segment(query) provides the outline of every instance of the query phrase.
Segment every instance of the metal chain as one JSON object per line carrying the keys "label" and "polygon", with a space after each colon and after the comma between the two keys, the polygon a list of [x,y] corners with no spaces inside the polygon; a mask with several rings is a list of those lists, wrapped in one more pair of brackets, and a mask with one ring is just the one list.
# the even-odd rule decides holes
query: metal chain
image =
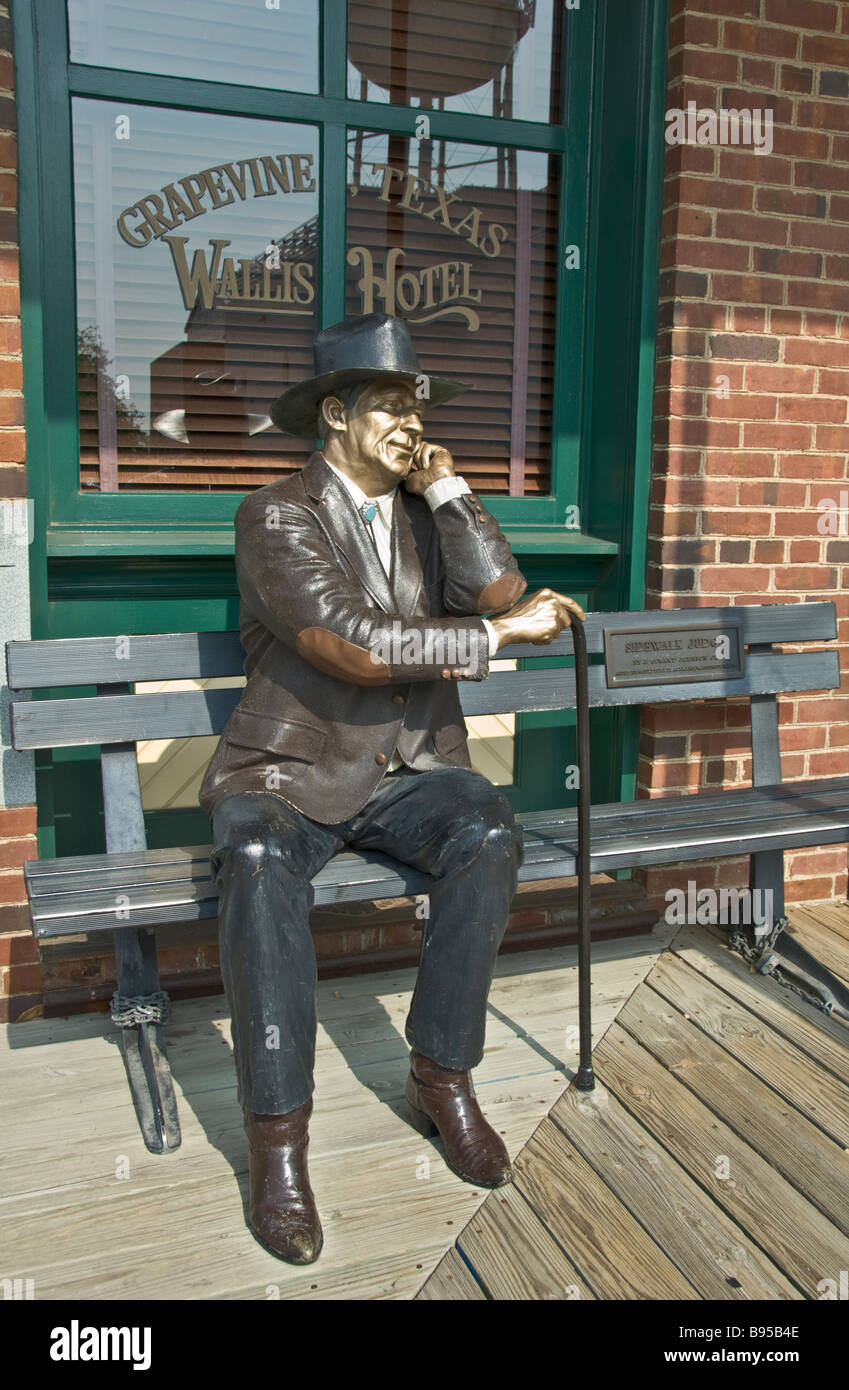
{"label": "metal chain", "polygon": [[123,996],[117,990],[111,998],[111,1019],[119,1028],[129,1028],[144,1023],[167,1023],[170,1018],[170,998],[166,992],[158,991],[147,996]]}

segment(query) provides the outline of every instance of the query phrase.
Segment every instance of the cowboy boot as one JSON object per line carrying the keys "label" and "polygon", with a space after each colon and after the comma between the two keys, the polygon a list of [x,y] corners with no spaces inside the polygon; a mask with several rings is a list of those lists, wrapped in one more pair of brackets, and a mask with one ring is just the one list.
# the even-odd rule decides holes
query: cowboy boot
{"label": "cowboy boot", "polygon": [[323,1243],[323,1235],[309,1180],[307,1165],[308,1125],[313,1106],[311,1097],[303,1106],[285,1115],[244,1112],[245,1128],[249,1143],[250,1196],[249,1227],[261,1246],[278,1258],[293,1264],[309,1264],[317,1259]]}
{"label": "cowboy boot", "polygon": [[478,1186],[497,1187],[511,1181],[513,1176],[506,1147],[481,1113],[468,1072],[446,1069],[414,1050],[411,1054],[411,1069],[405,1091],[414,1126],[425,1138],[439,1132],[444,1142],[448,1166],[461,1178]]}

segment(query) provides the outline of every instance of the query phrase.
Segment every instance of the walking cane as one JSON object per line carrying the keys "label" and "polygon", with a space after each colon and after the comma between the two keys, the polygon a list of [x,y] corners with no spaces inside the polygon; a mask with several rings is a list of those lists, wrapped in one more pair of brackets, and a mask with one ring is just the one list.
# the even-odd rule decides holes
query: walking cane
{"label": "walking cane", "polygon": [[575,1084],[580,1091],[594,1090],[595,1082],[592,1061],[591,988],[591,920],[590,825],[591,790],[590,781],[590,746],[588,668],[586,637],[582,620],[570,614],[575,662],[576,726],[578,765],[578,918],[579,1063]]}

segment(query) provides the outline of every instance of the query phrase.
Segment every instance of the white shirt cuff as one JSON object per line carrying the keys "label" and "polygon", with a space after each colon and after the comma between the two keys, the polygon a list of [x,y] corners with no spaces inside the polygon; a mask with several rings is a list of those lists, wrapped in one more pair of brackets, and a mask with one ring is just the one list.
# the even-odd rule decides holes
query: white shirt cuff
{"label": "white shirt cuff", "polygon": [[492,660],[498,649],[498,636],[491,621],[485,618],[481,618],[483,623],[489,640],[489,656]]}
{"label": "white shirt cuff", "polygon": [[462,477],[453,476],[438,479],[427,488],[423,496],[433,511],[446,502],[471,491],[468,485]]}

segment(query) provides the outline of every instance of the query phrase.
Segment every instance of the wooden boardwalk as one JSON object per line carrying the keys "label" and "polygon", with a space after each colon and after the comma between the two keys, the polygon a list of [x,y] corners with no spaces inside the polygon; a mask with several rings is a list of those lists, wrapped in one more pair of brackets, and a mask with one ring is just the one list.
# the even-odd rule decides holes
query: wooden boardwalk
{"label": "wooden boardwalk", "polygon": [[[575,949],[510,954],[499,960],[491,996],[486,1055],[474,1078],[481,1105],[515,1157],[516,1182],[492,1193],[474,1189],[446,1169],[438,1142],[423,1140],[403,1119],[408,1052],[402,1030],[416,972],[405,970],[320,982],[315,1111],[311,1127],[310,1170],[326,1237],[319,1262],[299,1270],[264,1253],[245,1228],[246,1156],[223,997],[178,1003],[167,1032],[185,1139],[177,1153],[155,1158],[141,1144],[113,1029],[103,1014],[31,1022],[0,1033],[2,1156],[0,1167],[0,1277],[33,1279],[36,1299],[289,1300],[816,1299],[820,1283],[849,1268],[849,1031],[729,953],[709,928],[659,926],[649,935],[598,943],[593,952],[595,1092],[584,1096],[568,1087],[576,1060]],[[793,924],[819,957],[849,981],[849,907],[837,906],[792,911]]]}
{"label": "wooden boardwalk", "polygon": [[[246,1142],[237,1097],[224,997],[177,1003],[166,1034],[183,1128],[183,1146],[167,1156],[151,1156],[141,1142],[114,1030],[104,1013],[26,1023],[0,1031],[0,1277],[34,1279],[36,1299],[264,1300],[269,1299],[412,1299],[487,1196],[449,1171],[436,1145],[421,1138],[404,1119],[403,1091],[410,1056],[402,1033],[416,972],[406,969],[319,982],[315,1107],[310,1129],[310,1172],[326,1240],[318,1262],[299,1270],[263,1252],[245,1227],[243,1207],[247,1186]],[[577,1058],[576,951],[565,948],[505,955],[499,960],[490,999],[486,1055],[473,1075],[481,1105],[515,1156],[567,1085]],[[674,933],[662,925],[650,934],[597,943],[594,968],[595,1038],[600,1039]]]}
{"label": "wooden boardwalk", "polygon": [[[567,1088],[517,1156],[515,1184],[489,1194],[416,1297],[429,1300],[704,1299],[818,1300],[849,1266],[849,1030],[727,951],[714,928],[682,927],[595,1046],[596,1090],[586,1095]],[[849,907],[838,904],[790,911],[793,928],[812,952],[849,984]]]}

